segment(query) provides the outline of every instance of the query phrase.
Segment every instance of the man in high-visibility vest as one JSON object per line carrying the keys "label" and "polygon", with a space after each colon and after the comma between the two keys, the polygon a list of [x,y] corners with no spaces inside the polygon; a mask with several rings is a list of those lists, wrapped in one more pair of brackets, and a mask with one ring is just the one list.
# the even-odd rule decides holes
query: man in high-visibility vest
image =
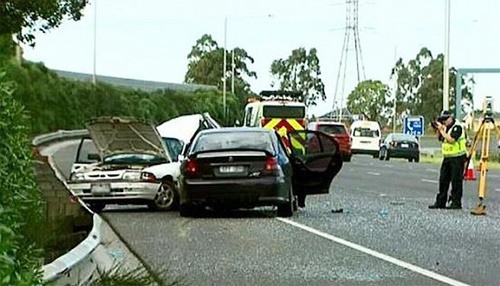
{"label": "man in high-visibility vest", "polygon": [[[449,209],[462,209],[461,203],[463,191],[463,181],[464,169],[467,153],[465,129],[455,119],[449,111],[443,111],[438,119],[433,125],[437,132],[439,139],[442,143],[441,152],[442,150],[443,160],[441,165],[439,183],[439,190],[434,204],[428,207],[434,209],[448,208]],[[448,192],[450,181],[452,186],[451,197],[451,206],[445,207],[448,200]]]}

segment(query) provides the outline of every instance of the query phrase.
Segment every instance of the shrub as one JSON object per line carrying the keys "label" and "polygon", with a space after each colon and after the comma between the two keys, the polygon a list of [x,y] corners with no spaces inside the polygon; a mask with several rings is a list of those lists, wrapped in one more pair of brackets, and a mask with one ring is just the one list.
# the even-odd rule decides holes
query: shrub
{"label": "shrub", "polygon": [[5,81],[5,72],[1,72],[0,77],[0,132],[1,136],[0,145],[0,284],[5,285],[40,285],[40,275],[39,270],[42,264],[41,253],[37,244],[37,230],[42,214],[40,200],[40,194],[35,181],[31,163],[31,151],[28,139],[27,119],[23,106],[13,99],[12,94],[14,90],[13,84]]}

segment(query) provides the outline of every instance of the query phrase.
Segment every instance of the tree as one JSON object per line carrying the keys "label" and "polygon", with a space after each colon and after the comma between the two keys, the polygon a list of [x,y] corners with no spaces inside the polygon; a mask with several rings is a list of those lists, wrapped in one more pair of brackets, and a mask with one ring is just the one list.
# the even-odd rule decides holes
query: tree
{"label": "tree", "polygon": [[[217,42],[210,35],[206,34],[198,39],[188,55],[188,69],[185,78],[185,82],[190,83],[213,85],[222,89],[223,85],[222,79],[226,77],[226,88],[230,91],[232,70],[231,51],[226,51],[227,56],[226,67],[226,75],[223,74],[224,56],[224,48],[218,46]],[[250,89],[250,85],[244,78],[244,76],[251,78],[257,78],[256,72],[250,70],[249,65],[254,63],[254,59],[242,48],[237,47],[233,49],[234,53],[235,73],[235,93],[239,95],[246,95],[251,93]]]}
{"label": "tree", "polygon": [[[400,116],[404,114],[423,115],[427,122],[439,114],[442,110],[443,76],[443,67],[444,57],[441,53],[434,58],[432,54],[427,48],[422,48],[414,59],[409,60],[407,64],[403,63],[402,59],[398,60],[391,74],[397,73],[398,81],[397,106],[396,114]],[[455,87],[456,69],[450,68],[450,109],[453,113],[456,109],[455,96]],[[462,88],[461,92],[464,99],[472,101],[472,94],[468,85],[471,81],[462,75]],[[461,103],[458,108],[462,108]]]}
{"label": "tree", "polygon": [[46,0],[42,1],[26,0],[5,0],[0,2],[0,35],[9,35],[16,34],[18,41],[34,46],[35,36],[32,34],[37,31],[45,32],[60,25],[65,17],[69,17],[72,20],[78,21],[83,16],[82,11],[87,4],[89,0]]}
{"label": "tree", "polygon": [[[271,67],[271,73],[279,83],[281,90],[286,90],[300,92],[304,93],[304,101],[307,106],[316,105],[316,101],[320,99],[324,101],[326,97],[324,84],[320,78],[321,72],[319,60],[316,48],[311,48],[308,53],[305,48],[301,47],[300,48],[293,50],[290,56],[286,59],[279,59],[272,62]],[[274,86],[275,82],[271,84]]]}
{"label": "tree", "polygon": [[381,122],[386,122],[390,114],[390,88],[385,84],[378,80],[366,80],[359,83],[353,91],[349,94],[347,104],[348,109],[354,114],[362,114],[370,120]]}

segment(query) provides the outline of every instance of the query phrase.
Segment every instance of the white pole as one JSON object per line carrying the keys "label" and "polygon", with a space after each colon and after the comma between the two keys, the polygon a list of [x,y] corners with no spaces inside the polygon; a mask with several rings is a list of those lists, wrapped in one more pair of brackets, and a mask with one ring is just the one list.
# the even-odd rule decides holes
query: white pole
{"label": "white pole", "polygon": [[[398,75],[396,70],[394,70],[393,81],[394,79],[394,89],[393,94],[394,92],[393,109],[393,133],[397,132],[396,131],[396,124],[397,112],[396,105],[397,107],[397,102],[398,82]],[[395,55],[394,53],[395,59],[395,63],[397,63],[397,46],[395,46]]]}
{"label": "white pole", "polygon": [[[445,15],[445,50],[444,54],[443,73],[443,110],[449,110],[449,57],[450,35],[450,0],[446,0]],[[460,108],[460,103],[456,103],[456,108]]]}
{"label": "white pole", "polygon": [[234,93],[235,77],[235,59],[234,48],[232,51],[232,74],[231,91],[233,95]]}
{"label": "white pole", "polygon": [[93,53],[93,76],[92,81],[93,79],[93,84],[96,85],[96,41],[97,23],[97,0],[95,0],[94,3],[94,34]]}
{"label": "white pole", "polygon": [[223,83],[223,110],[224,118],[226,118],[226,66],[227,62],[226,57],[227,33],[227,16],[225,17],[224,28],[224,50],[223,69],[223,79],[222,77]]}

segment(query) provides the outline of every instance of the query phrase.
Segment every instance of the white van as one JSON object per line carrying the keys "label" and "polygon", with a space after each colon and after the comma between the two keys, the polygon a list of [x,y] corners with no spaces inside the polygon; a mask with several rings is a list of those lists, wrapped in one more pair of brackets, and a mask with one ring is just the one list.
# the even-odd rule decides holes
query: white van
{"label": "white van", "polygon": [[381,139],[381,130],[380,126],[378,122],[372,121],[367,121],[362,120],[353,122],[350,128],[350,134],[352,139],[351,152],[353,154],[366,154],[373,155],[374,158],[378,158]]}

